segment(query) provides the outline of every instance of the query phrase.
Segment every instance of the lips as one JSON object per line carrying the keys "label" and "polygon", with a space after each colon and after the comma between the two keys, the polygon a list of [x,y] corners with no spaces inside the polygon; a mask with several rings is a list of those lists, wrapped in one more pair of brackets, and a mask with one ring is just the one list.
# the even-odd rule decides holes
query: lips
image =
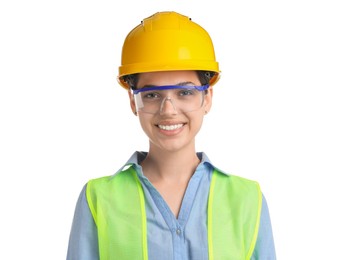
{"label": "lips", "polygon": [[184,126],[184,124],[180,123],[182,124],[175,124],[167,125],[169,124],[164,125],[158,124],[160,125],[157,125],[160,129],[168,131],[170,131],[178,129]]}

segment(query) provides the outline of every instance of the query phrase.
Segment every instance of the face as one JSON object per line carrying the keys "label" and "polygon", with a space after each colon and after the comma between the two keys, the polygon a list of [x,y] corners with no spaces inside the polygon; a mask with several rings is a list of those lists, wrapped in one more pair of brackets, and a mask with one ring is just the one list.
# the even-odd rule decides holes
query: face
{"label": "face", "polygon": [[[178,113],[174,104],[167,100],[163,102],[162,109],[154,114],[146,113],[140,110],[138,114],[141,126],[148,137],[150,141],[151,148],[169,151],[177,151],[181,149],[189,148],[195,149],[195,138],[201,127],[205,114],[211,109],[212,93],[212,89],[208,89],[207,94],[203,96],[204,101],[201,107],[194,111]],[[139,74],[137,88],[139,89],[148,86],[183,85],[194,86],[201,86],[197,73],[194,71],[165,71],[163,72],[152,72]],[[133,94],[130,93],[130,102],[132,111],[136,112],[136,106]]]}

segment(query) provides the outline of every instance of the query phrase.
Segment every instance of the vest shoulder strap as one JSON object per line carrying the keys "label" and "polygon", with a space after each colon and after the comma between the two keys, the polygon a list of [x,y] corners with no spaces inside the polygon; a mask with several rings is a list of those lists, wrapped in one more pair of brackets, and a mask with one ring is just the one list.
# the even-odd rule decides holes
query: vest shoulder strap
{"label": "vest shoulder strap", "polygon": [[250,259],[256,244],[260,221],[262,197],[262,194],[258,183],[254,181],[231,175],[226,175],[215,170],[212,176],[208,204],[208,234],[209,260],[228,259]]}
{"label": "vest shoulder strap", "polygon": [[136,173],[132,166],[128,169],[120,172],[114,175],[92,180],[87,183],[86,195],[89,206],[98,230],[98,236],[100,259],[104,260],[115,259],[147,259],[147,234],[145,204],[143,190]]}

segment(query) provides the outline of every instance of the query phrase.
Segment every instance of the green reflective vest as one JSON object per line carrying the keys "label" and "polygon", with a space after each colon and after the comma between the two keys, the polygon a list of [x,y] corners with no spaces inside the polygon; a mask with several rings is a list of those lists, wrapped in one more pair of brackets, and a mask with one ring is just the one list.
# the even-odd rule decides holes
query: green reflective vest
{"label": "green reflective vest", "polygon": [[[114,175],[91,180],[87,184],[86,194],[89,206],[98,230],[98,237],[100,260],[106,260],[118,259],[123,260],[139,259],[148,260],[147,235],[147,223],[143,188],[133,167],[131,167]],[[260,220],[262,196],[259,185],[253,181],[230,175],[226,175],[214,170],[211,181],[208,202],[207,214],[208,252],[210,260],[231,260],[250,259],[256,243]]]}

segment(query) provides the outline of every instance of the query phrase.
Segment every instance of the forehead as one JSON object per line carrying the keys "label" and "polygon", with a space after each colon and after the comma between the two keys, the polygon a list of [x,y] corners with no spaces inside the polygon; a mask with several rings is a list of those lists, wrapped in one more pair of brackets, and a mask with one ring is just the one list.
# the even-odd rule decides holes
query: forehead
{"label": "forehead", "polygon": [[160,72],[151,72],[141,73],[139,74],[138,83],[138,87],[141,87],[147,85],[175,85],[184,82],[192,82],[192,84],[197,85],[199,84],[199,79],[198,75],[196,71],[162,71]]}

